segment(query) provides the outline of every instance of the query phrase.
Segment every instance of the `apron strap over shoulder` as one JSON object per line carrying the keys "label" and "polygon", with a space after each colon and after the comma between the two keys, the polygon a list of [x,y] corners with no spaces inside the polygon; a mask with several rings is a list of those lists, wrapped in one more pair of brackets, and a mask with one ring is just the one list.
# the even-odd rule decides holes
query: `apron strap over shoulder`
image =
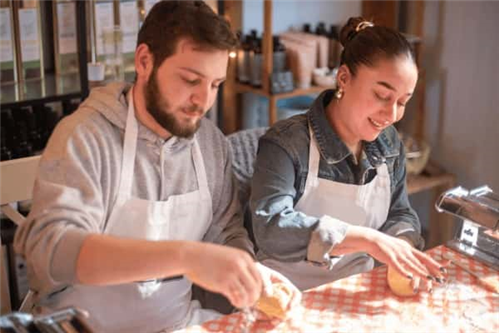
{"label": "apron strap over shoulder", "polygon": [[133,86],[128,93],[128,107],[127,118],[124,136],[123,156],[118,196],[124,195],[129,196],[131,193],[134,171],[137,141],[138,133],[138,128],[133,101]]}
{"label": "apron strap over shoulder", "polygon": [[310,141],[309,150],[309,159],[308,174],[312,175],[315,177],[317,177],[319,173],[320,157],[320,152],[313,132],[311,126],[309,126]]}

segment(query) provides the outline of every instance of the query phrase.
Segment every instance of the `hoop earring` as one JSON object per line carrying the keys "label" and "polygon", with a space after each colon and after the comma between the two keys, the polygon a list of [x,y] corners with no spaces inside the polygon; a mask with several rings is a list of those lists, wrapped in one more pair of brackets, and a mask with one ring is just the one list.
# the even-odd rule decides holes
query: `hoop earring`
{"label": "hoop earring", "polygon": [[338,101],[339,100],[343,97],[344,92],[342,88],[341,87],[337,89],[335,93],[335,97]]}

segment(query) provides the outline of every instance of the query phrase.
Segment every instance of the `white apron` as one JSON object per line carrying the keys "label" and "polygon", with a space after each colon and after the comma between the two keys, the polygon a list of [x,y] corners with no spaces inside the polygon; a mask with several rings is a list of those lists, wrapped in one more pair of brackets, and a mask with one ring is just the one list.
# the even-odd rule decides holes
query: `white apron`
{"label": "white apron", "polygon": [[[89,322],[96,332],[115,332],[126,333],[169,331],[190,325],[199,324],[203,321],[216,318],[221,315],[214,311],[201,309],[197,301],[191,301],[191,282],[185,278],[178,280],[162,282],[155,280],[147,282],[131,283],[109,286],[94,286],[74,285],[55,297],[57,302],[49,307],[73,306],[87,310],[90,314]],[[152,240],[186,240],[201,241],[212,221],[212,202],[207,182],[204,164],[198,143],[196,138],[191,148],[199,189],[185,194],[170,196],[167,201],[152,201],[131,197],[138,131],[138,126],[134,113],[132,88],[129,93],[129,105],[124,140],[123,158],[118,197],[104,231],[105,234],[121,237]]]}
{"label": "white apron", "polygon": [[[386,163],[382,163],[376,170],[377,174],[369,184],[359,185],[347,184],[319,178],[319,170],[320,154],[312,130],[310,129],[309,168],[305,188],[303,195],[294,207],[296,211],[300,211],[310,216],[320,217],[327,215],[353,225],[362,226],[378,229],[384,224],[387,218],[391,199],[390,178]],[[283,262],[268,258],[262,260],[263,264],[278,271],[287,277],[301,290],[309,289],[351,275],[367,271],[373,268],[374,260],[365,253],[354,253],[342,256],[334,262],[332,270],[316,266],[307,261],[293,262]]]}

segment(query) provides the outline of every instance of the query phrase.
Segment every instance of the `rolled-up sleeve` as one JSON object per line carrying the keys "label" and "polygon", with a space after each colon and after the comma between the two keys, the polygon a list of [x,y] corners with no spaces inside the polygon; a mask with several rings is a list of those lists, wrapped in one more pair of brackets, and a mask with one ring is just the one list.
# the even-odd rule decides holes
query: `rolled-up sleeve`
{"label": "rolled-up sleeve", "polygon": [[407,190],[406,177],[405,156],[403,144],[400,142],[400,154],[394,163],[394,168],[392,181],[395,181],[391,197],[390,210],[386,221],[380,229],[383,232],[392,236],[398,237],[402,236],[410,240],[415,247],[419,249],[424,249],[424,240],[421,236],[421,227],[419,219],[416,213],[410,205]]}
{"label": "rolled-up sleeve", "polygon": [[329,264],[329,253],[333,247],[344,239],[348,224],[328,216],[319,217],[307,215],[294,209],[297,198],[297,187],[301,186],[296,182],[303,182],[306,180],[297,176],[297,168],[288,152],[280,146],[272,141],[263,138],[259,141],[259,146],[252,183],[252,191],[250,203],[253,227],[258,248],[268,257],[281,261],[290,262],[306,260],[327,265]]}

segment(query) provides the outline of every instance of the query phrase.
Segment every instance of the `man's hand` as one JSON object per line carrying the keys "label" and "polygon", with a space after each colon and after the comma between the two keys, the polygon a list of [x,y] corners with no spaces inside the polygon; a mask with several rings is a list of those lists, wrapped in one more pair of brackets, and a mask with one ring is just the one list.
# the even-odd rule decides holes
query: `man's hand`
{"label": "man's hand", "polygon": [[258,299],[262,291],[262,279],[260,274],[252,257],[247,253],[241,250],[235,248],[207,243],[192,242],[186,247],[184,256],[186,271],[184,275],[194,283],[210,291],[223,294],[235,307],[240,308],[253,305]]}
{"label": "man's hand", "polygon": [[286,285],[288,289],[292,291],[292,295],[289,303],[287,309],[288,310],[301,303],[302,294],[298,288],[282,274],[262,264],[257,263],[257,267],[262,277],[263,285],[263,293],[266,295],[272,295],[273,284],[277,283],[281,283]]}

